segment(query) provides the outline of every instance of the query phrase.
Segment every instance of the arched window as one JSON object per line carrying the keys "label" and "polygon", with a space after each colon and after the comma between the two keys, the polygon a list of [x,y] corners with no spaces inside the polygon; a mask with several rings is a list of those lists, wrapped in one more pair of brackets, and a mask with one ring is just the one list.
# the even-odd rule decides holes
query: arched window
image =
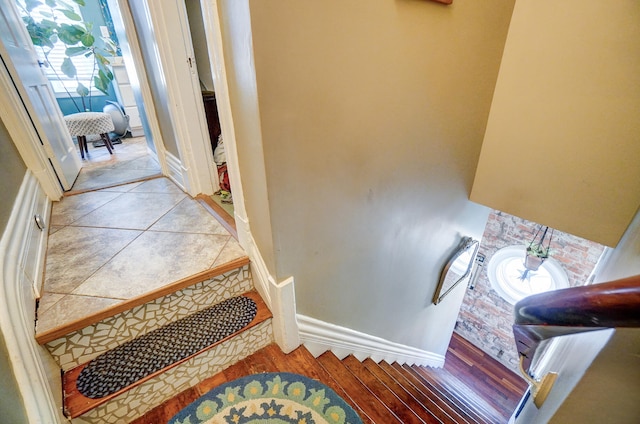
{"label": "arched window", "polygon": [[504,299],[509,303],[514,304],[526,296],[562,288],[569,287],[568,280],[566,273],[560,264],[552,258],[547,258],[537,271],[527,270],[524,266],[525,246],[508,246],[497,251],[491,258],[487,268],[488,278],[493,289]]}

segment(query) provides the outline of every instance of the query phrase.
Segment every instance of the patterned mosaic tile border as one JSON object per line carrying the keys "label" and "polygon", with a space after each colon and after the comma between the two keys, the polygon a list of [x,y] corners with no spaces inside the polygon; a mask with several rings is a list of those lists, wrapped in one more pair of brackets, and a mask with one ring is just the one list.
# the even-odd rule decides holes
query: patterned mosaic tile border
{"label": "patterned mosaic tile border", "polygon": [[272,323],[269,319],[229,340],[150,380],[117,397],[82,416],[70,421],[75,424],[122,423],[131,421],[147,412],[158,405],[190,387],[194,386],[203,380],[212,376],[238,361],[273,343]]}
{"label": "patterned mosaic tile border", "polygon": [[194,285],[119,314],[50,342],[45,345],[58,364],[65,371],[87,362],[100,354],[116,347],[127,341],[156,329],[176,320],[232,297],[254,289],[248,265],[237,269]]}

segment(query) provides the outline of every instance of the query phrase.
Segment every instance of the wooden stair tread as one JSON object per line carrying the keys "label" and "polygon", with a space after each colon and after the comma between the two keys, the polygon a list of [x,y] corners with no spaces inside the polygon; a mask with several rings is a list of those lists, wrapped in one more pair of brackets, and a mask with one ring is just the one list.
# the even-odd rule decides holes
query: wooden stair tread
{"label": "wooden stair tread", "polygon": [[436,416],[424,405],[416,398],[408,388],[399,383],[399,378],[394,371],[390,374],[378,364],[368,358],[363,361],[362,365],[368,370],[402,401],[413,413],[426,423],[444,423],[441,419]]}
{"label": "wooden stair tread", "polygon": [[453,402],[457,402],[466,413],[472,413],[479,422],[493,423],[498,422],[503,418],[501,414],[487,404],[486,400],[476,395],[476,393],[467,386],[459,383],[447,375],[449,373],[429,370],[422,367],[415,367],[414,369],[420,377],[436,388]]}
{"label": "wooden stair tread", "polygon": [[394,392],[383,384],[374,374],[361,364],[359,360],[352,356],[348,356],[342,360],[345,365],[353,374],[360,381],[373,392],[375,396],[379,398],[388,409],[404,423],[424,423],[426,422],[422,419],[403,402],[398,393]]}
{"label": "wooden stair tread", "polygon": [[251,322],[241,330],[201,350],[193,355],[183,358],[167,367],[163,369],[148,375],[127,387],[116,392],[98,399],[89,398],[80,393],[77,387],[76,383],[81,372],[88,364],[83,364],[64,373],[63,378],[63,393],[64,397],[63,402],[66,415],[72,418],[79,417],[94,408],[107,402],[125,392],[159,375],[220,344],[240,333],[254,327],[272,317],[271,313],[262,299],[256,291],[253,291],[240,295],[253,300],[256,304],[257,308],[257,313]]}
{"label": "wooden stair tread", "polygon": [[[362,419],[364,423],[374,422],[360,407],[357,403],[335,379],[324,369],[307,349],[302,346],[285,356],[288,366],[292,369],[296,369],[296,372],[310,376],[322,382],[332,389],[348,403],[350,404]],[[297,366],[298,363],[302,366]]]}
{"label": "wooden stair tread", "polygon": [[434,392],[422,384],[414,377],[407,373],[400,365],[396,363],[392,365],[382,360],[378,365],[390,375],[421,404],[426,408],[443,423],[466,423],[470,422],[446,404],[440,397],[436,396]]}
{"label": "wooden stair tread", "polygon": [[374,423],[383,423],[387,424],[394,423],[403,423],[371,390],[352,374],[344,364],[331,352],[326,352],[317,358],[318,361],[327,372],[342,386],[349,395],[366,414],[372,419]]}

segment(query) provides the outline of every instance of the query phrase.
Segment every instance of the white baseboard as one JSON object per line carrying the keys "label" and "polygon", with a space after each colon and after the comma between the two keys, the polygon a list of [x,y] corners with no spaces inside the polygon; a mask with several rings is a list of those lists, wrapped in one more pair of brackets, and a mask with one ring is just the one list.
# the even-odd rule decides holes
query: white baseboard
{"label": "white baseboard", "polygon": [[369,357],[376,362],[385,361],[390,364],[394,362],[404,364],[437,367],[443,367],[445,359],[442,355],[393,342],[374,336],[298,314],[297,319],[300,332],[300,339],[307,349],[316,357],[330,349],[340,360],[349,355],[353,355],[361,361]]}
{"label": "white baseboard", "polygon": [[186,170],[183,166],[180,159],[166,150],[164,154],[167,166],[168,173],[167,177],[170,179],[184,191],[189,192],[188,188],[185,184],[187,180],[185,177],[187,174]]}
{"label": "white baseboard", "polygon": [[34,215],[39,214],[44,217],[48,217],[47,213],[50,203],[32,173],[28,171],[24,178],[14,204],[8,223],[0,241],[0,312],[0,328],[6,344],[12,369],[30,422],[37,423],[62,423],[61,406],[61,397],[54,396],[60,389],[48,376],[55,375],[59,379],[59,368],[53,368],[50,360],[43,353],[44,349],[35,342],[35,294],[33,286],[38,283],[42,269],[43,254],[46,248],[47,230],[40,231],[35,224]]}

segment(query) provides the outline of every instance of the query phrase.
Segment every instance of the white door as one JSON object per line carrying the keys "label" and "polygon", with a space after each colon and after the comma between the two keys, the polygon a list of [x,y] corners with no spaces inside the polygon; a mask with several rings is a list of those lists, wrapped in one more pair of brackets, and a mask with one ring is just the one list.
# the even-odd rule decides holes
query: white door
{"label": "white door", "polygon": [[52,88],[47,78],[40,68],[36,52],[16,7],[13,0],[0,0],[0,54],[20,94],[40,139],[47,156],[50,160],[64,190],[70,190],[81,168],[81,163],[57,102]]}

